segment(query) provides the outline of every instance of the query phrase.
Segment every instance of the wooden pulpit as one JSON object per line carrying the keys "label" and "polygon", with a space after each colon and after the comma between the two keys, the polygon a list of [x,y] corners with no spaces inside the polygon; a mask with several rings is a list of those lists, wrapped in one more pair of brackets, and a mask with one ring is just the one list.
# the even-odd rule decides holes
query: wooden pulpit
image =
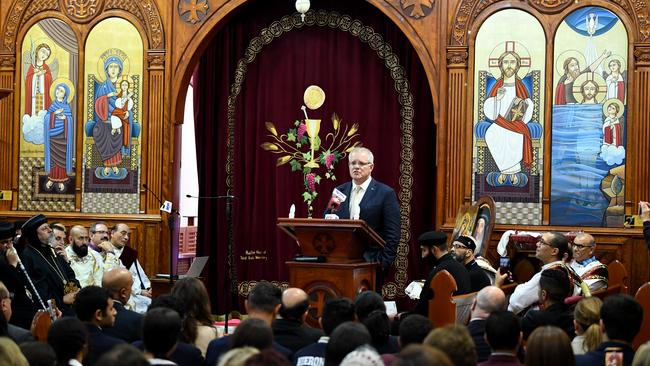
{"label": "wooden pulpit", "polygon": [[331,298],[344,297],[354,299],[359,292],[366,290],[374,290],[377,263],[366,263],[363,258],[363,251],[369,246],[377,246],[383,248],[385,241],[362,220],[291,219],[287,218],[279,218],[277,224],[279,228],[296,240],[304,256],[324,258],[324,262],[308,262],[286,261],[289,271],[289,286],[301,288],[306,291],[310,298],[310,307],[307,322],[313,326],[318,326],[318,319],[321,314],[324,303]]}

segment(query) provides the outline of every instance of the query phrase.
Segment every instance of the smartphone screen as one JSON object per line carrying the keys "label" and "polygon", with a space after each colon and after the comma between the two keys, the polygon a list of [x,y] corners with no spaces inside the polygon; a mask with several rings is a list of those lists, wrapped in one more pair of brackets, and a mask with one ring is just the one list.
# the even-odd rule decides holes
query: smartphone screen
{"label": "smartphone screen", "polygon": [[607,366],[622,366],[624,365],[623,360],[623,353],[621,349],[615,349],[607,348],[605,351],[605,363],[603,363]]}
{"label": "smartphone screen", "polygon": [[508,257],[500,257],[500,268],[503,268],[504,271],[506,271],[510,269],[510,258]]}

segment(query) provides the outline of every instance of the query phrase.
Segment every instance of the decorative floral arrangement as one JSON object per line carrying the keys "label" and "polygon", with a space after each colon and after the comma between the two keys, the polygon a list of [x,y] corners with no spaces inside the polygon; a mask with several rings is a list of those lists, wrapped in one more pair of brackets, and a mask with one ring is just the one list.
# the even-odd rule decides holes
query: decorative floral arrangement
{"label": "decorative floral arrangement", "polygon": [[[308,217],[312,218],[313,208],[312,203],[318,195],[317,186],[324,177],[335,182],[336,178],[334,171],[336,164],[348,154],[352,149],[360,144],[358,130],[358,124],[354,123],[351,127],[342,124],[341,120],[335,112],[331,118],[333,131],[325,135],[324,142],[318,135],[320,128],[320,120],[308,119],[304,105],[302,109],[305,114],[305,120],[296,120],[286,134],[278,134],[276,127],[272,122],[266,122],[265,126],[269,132],[270,142],[265,142],[260,146],[271,153],[283,155],[277,159],[277,166],[289,164],[291,171],[302,172],[305,191],[301,194],[308,207]],[[324,92],[318,86],[309,86],[305,92],[305,104],[311,109],[315,109],[321,106],[324,101]]]}

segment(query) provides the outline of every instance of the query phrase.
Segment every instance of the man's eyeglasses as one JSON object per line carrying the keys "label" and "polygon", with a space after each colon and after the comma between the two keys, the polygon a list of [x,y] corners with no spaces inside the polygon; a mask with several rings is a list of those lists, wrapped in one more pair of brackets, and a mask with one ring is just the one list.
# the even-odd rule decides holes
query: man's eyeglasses
{"label": "man's eyeglasses", "polygon": [[573,247],[579,249],[590,248],[594,246],[595,245],[584,245],[576,243],[573,243]]}
{"label": "man's eyeglasses", "polygon": [[541,245],[545,245],[550,247],[554,247],[554,246],[547,242],[542,238],[540,237],[537,242],[537,243]]}
{"label": "man's eyeglasses", "polygon": [[468,247],[462,244],[453,244],[452,247],[454,249],[469,249]]}
{"label": "man's eyeglasses", "polygon": [[368,162],[353,161],[351,161],[353,162],[349,162],[349,166],[353,166],[352,167],[356,166],[360,167],[364,167],[373,163]]}

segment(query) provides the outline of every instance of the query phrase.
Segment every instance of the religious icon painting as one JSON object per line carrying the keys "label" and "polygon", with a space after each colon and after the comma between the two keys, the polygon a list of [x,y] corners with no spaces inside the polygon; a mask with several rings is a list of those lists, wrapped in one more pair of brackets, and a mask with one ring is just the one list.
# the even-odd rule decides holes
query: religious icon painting
{"label": "religious icon painting", "polygon": [[57,19],[47,18],[38,22],[27,31],[23,39],[20,56],[20,110],[19,191],[18,208],[22,210],[45,211],[71,211],[75,209],[76,164],[75,153],[76,109],[77,103],[76,92],[79,48],[75,34],[67,24]]}
{"label": "religious icon painting", "polygon": [[[475,86],[474,90],[473,177],[473,200],[477,201],[481,196],[490,196],[495,202],[496,222],[529,225],[541,225],[542,147],[544,112],[544,97],[543,93],[546,39],[541,25],[532,15],[517,9],[507,9],[491,15],[482,25],[477,35],[475,44],[474,73]],[[525,26],[526,32],[512,32],[513,23]]]}
{"label": "religious icon painting", "polygon": [[551,182],[550,221],[551,225],[623,227],[624,211],[626,116],[627,57],[628,37],[624,25],[616,15],[607,9],[592,6],[581,8],[571,13],[563,20],[556,33],[554,45],[554,89],[552,113]]}
{"label": "religious icon painting", "polygon": [[86,46],[85,107],[83,166],[83,176],[82,211],[87,212],[112,213],[139,213],[139,186],[141,167],[141,134],[142,106],[143,44],[140,34],[132,24],[122,18],[108,18],[99,23],[89,34]]}

